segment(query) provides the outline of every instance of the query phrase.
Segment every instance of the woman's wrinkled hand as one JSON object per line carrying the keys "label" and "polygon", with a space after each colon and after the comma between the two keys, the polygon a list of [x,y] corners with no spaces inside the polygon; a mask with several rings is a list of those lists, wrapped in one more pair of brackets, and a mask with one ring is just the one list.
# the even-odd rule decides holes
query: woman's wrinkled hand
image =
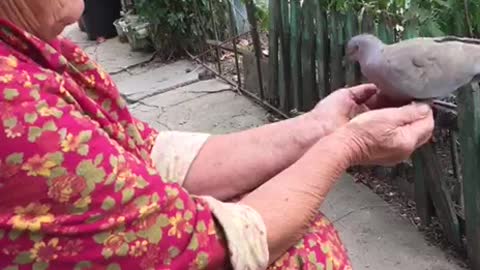
{"label": "woman's wrinkled hand", "polygon": [[427,104],[411,104],[404,107],[375,110],[363,113],[356,117],[347,124],[344,129],[349,139],[349,146],[353,148],[353,161],[354,165],[383,165],[385,166],[394,165],[409,158],[412,153],[418,148],[428,142],[432,135],[434,127],[434,122],[432,109]]}
{"label": "woman's wrinkled hand", "polygon": [[326,135],[333,132],[347,123],[356,116],[370,109],[366,104],[369,100],[373,100],[378,92],[378,90],[376,86],[372,84],[363,84],[355,87],[340,89],[334,92],[324,99],[311,111],[307,114],[317,123],[323,126],[326,133]]}

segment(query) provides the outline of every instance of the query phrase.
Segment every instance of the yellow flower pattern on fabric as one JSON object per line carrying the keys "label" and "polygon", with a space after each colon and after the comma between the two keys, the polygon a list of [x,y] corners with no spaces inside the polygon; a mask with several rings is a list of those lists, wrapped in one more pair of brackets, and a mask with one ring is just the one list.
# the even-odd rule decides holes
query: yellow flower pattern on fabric
{"label": "yellow flower pattern on fabric", "polygon": [[31,257],[34,261],[39,262],[43,262],[47,263],[58,258],[58,254],[59,254],[62,248],[58,245],[60,239],[56,238],[52,238],[52,239],[47,242],[49,243],[43,242],[38,242],[34,244],[34,246],[31,251]]}
{"label": "yellow flower pattern on fabric", "polygon": [[54,216],[49,213],[51,207],[44,205],[34,203],[30,203],[27,207],[15,207],[14,211],[15,215],[10,219],[10,223],[12,224],[14,229],[19,230],[27,230],[35,232],[40,230],[43,224],[48,224],[54,222]]}
{"label": "yellow flower pattern on fabric", "polygon": [[53,161],[48,159],[48,156],[46,155],[42,157],[38,155],[35,155],[26,162],[22,167],[23,170],[27,171],[27,175],[32,176],[42,176],[47,177],[51,175],[51,171],[56,165],[57,164]]}

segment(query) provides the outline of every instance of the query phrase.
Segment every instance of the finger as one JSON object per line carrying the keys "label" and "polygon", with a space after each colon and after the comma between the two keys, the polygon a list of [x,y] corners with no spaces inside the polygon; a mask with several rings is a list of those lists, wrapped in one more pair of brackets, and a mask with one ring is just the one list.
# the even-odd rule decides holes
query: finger
{"label": "finger", "polygon": [[351,96],[352,100],[353,100],[358,104],[363,104],[379,92],[378,88],[373,84],[362,84],[364,85],[355,86],[357,87],[348,88],[349,93]]}
{"label": "finger", "polygon": [[350,119],[352,119],[357,116],[364,113],[369,112],[370,110],[366,105],[362,104],[355,106],[354,107],[349,115]]}
{"label": "finger", "polygon": [[432,136],[434,128],[434,123],[433,114],[430,115],[413,123],[412,123],[406,127],[411,135],[412,138],[415,138],[415,144],[416,148],[420,147],[429,142]]}
{"label": "finger", "polygon": [[416,143],[417,148],[422,146],[430,141],[433,135],[433,132],[435,125],[433,117],[428,117],[426,118],[414,123],[413,129],[420,131],[424,131],[419,134],[417,144]]}
{"label": "finger", "polygon": [[407,125],[423,119],[433,114],[432,110],[430,106],[426,104],[413,103],[409,105],[398,108],[389,109],[385,109],[386,113],[389,112],[386,116],[393,124],[401,126],[402,125]]}

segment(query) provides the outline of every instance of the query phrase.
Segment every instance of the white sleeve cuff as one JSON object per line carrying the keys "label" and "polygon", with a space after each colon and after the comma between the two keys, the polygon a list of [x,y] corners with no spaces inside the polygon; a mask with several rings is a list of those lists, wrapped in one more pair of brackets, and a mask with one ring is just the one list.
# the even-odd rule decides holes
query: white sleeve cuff
{"label": "white sleeve cuff", "polygon": [[194,160],[210,136],[210,134],[172,131],[168,131],[164,132],[160,132],[156,139],[154,146],[151,153],[151,157],[156,168],[165,182],[183,184],[190,168]]}
{"label": "white sleeve cuff", "polygon": [[206,202],[210,207],[214,215],[224,230],[229,248],[230,260],[233,270],[262,270],[267,269],[269,260],[269,254],[266,229],[264,222],[260,215],[253,209],[245,205],[230,203],[225,203],[208,196],[199,197]]}

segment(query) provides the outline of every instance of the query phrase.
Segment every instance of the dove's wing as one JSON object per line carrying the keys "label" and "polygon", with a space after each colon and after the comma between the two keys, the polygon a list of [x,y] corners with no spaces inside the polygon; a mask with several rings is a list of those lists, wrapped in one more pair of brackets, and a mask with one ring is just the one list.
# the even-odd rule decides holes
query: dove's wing
{"label": "dove's wing", "polygon": [[437,98],[446,96],[471,81],[476,74],[475,68],[476,64],[474,54],[477,58],[480,53],[480,46],[455,41],[435,42],[434,39],[422,38],[420,39],[410,40],[385,47],[383,54],[383,63],[387,66],[383,70],[383,75],[388,77],[392,85],[392,90],[410,98],[423,99]]}

